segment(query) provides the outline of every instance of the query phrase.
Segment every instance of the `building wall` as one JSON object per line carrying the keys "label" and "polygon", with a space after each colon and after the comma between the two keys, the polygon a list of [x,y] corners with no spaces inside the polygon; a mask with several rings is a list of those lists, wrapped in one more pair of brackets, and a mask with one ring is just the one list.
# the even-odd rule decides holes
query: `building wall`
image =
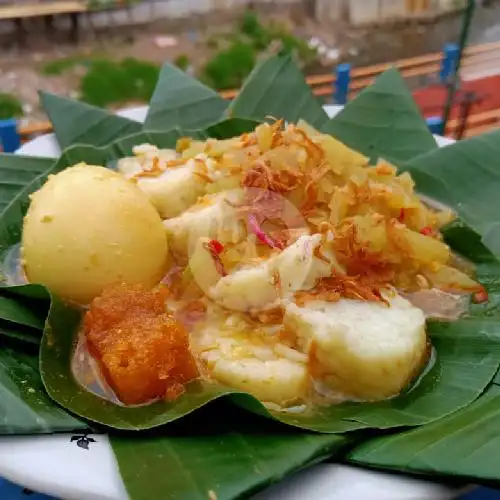
{"label": "building wall", "polygon": [[323,20],[328,19],[334,21],[346,17],[353,25],[416,18],[420,16],[436,15],[462,8],[465,4],[465,0],[316,0],[316,18]]}
{"label": "building wall", "polygon": [[[248,4],[250,0],[142,0],[141,4],[131,7],[129,13],[123,10],[114,12],[112,15],[116,22],[126,24],[130,18],[136,23],[141,23],[163,18],[185,18],[195,14],[207,14],[221,10],[225,10],[233,8],[241,8]],[[109,21],[110,13],[93,14],[94,23],[98,26],[105,26]],[[303,0],[254,0],[254,4],[285,4],[299,3]]]}

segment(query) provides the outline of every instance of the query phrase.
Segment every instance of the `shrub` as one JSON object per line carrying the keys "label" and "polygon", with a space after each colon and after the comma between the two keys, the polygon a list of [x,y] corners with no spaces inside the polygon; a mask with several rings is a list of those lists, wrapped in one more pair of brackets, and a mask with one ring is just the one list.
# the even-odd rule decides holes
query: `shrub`
{"label": "shrub", "polygon": [[235,41],[229,48],[218,53],[205,65],[201,77],[203,81],[214,88],[221,90],[236,88],[240,86],[252,70],[256,62],[256,55],[254,49],[250,44],[240,41]]}
{"label": "shrub", "polygon": [[257,14],[251,10],[246,10],[240,22],[240,31],[250,39],[254,48],[260,51],[266,49],[271,40],[270,34],[266,28],[261,23]]}
{"label": "shrub", "polygon": [[131,89],[130,91],[131,97],[127,99],[149,102],[152,96],[160,74],[160,67],[156,64],[131,58],[126,58],[121,64]]}
{"label": "shrub", "polygon": [[190,61],[189,57],[185,54],[181,54],[175,59],[174,64],[180,69],[184,71],[188,69],[190,65]]}
{"label": "shrub", "polygon": [[104,107],[112,104],[130,101],[149,101],[153,93],[161,69],[153,63],[127,58],[121,62],[117,62],[104,59],[93,61],[87,73],[80,82],[80,92],[82,100],[94,105]]}
{"label": "shrub", "polygon": [[281,53],[296,53],[301,62],[307,65],[308,64],[313,63],[317,56],[317,50],[308,46],[306,41],[288,32],[284,31],[280,33],[276,33],[273,39],[280,41],[282,46]]}
{"label": "shrub", "polygon": [[0,93],[0,119],[6,119],[15,118],[19,117],[23,115],[23,109],[22,104],[18,98],[13,95],[6,93]]}

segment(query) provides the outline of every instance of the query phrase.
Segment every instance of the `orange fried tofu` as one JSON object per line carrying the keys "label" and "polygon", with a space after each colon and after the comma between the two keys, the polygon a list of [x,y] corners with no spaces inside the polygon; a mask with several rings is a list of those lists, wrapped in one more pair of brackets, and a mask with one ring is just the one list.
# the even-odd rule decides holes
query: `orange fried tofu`
{"label": "orange fried tofu", "polygon": [[109,288],[93,301],[84,321],[84,331],[90,353],[99,361],[102,372],[120,400],[126,404],[142,404],[159,397],[172,400],[184,392],[184,384],[198,376],[196,365],[189,349],[189,339],[184,327],[164,310],[165,293],[161,290],[150,291],[138,285],[122,285]]}

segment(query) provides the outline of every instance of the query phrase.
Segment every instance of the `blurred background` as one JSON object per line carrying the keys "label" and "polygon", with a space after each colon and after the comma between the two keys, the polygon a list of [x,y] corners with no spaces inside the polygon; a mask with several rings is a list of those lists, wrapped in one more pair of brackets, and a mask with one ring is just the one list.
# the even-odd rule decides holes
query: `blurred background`
{"label": "blurred background", "polygon": [[447,0],[73,0],[0,0],[0,127],[4,151],[11,151],[23,141],[50,129],[36,95],[39,89],[69,96],[99,106],[115,109],[149,102],[161,64],[168,60],[231,99],[259,59],[278,50],[293,52],[308,76],[310,85],[321,102],[344,104],[370,83],[382,71],[393,64],[400,68],[432,130],[457,138],[478,134],[498,125],[500,114],[500,47],[500,1]]}

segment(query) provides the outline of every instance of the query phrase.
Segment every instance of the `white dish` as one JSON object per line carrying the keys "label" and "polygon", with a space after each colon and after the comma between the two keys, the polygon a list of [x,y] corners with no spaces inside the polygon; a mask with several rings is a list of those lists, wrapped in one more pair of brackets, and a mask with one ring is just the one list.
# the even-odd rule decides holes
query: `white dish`
{"label": "white dish", "polygon": [[[127,494],[119,473],[113,453],[106,435],[92,436],[95,440],[87,450],[78,447],[69,434],[0,438],[0,476],[33,490],[68,500],[127,500]],[[256,495],[253,500],[314,500],[355,500],[364,498],[372,500],[407,500],[411,499],[444,500],[455,498],[460,491],[447,486],[398,475],[385,474],[336,464],[321,464],[299,473]],[[57,157],[60,151],[53,133],[36,138],[23,146],[17,153],[27,155]],[[147,107],[124,110],[120,114],[139,121],[144,120]],[[331,117],[340,110],[340,106],[325,106],[328,113]],[[439,146],[446,146],[454,141],[438,137]]]}

